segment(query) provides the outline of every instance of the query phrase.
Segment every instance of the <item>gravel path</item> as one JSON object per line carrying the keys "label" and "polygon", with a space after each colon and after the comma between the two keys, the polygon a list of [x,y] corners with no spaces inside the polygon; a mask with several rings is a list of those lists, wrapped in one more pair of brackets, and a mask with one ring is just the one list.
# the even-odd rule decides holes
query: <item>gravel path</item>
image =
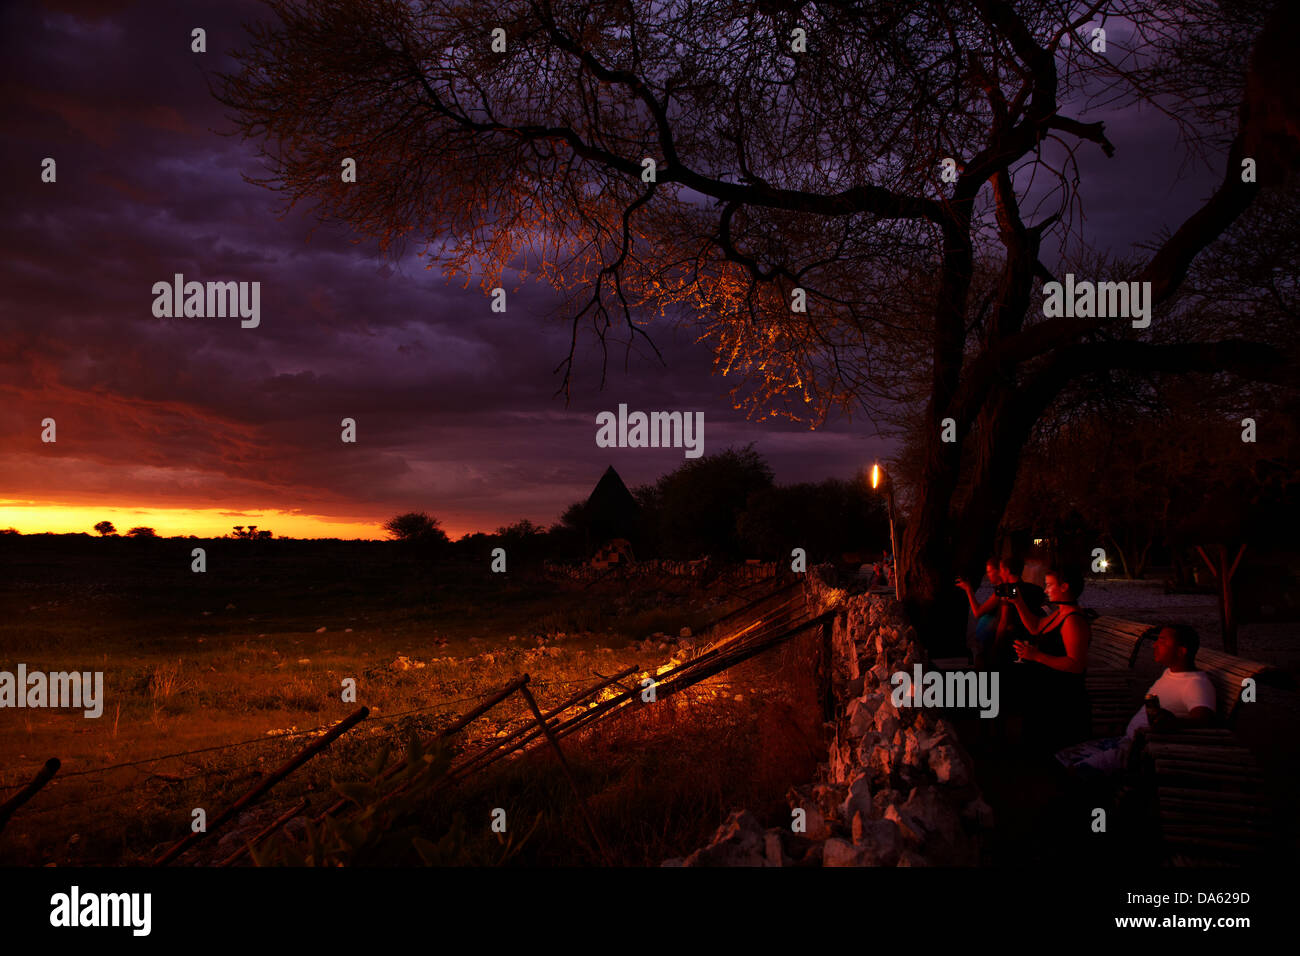
{"label": "gravel path", "polygon": [[[1216,596],[1203,594],[1166,594],[1161,583],[1154,581],[1111,580],[1103,582],[1089,581],[1083,592],[1082,606],[1094,608],[1101,613],[1154,623],[1186,623],[1196,628],[1205,647],[1223,649]],[[1300,668],[1300,622],[1253,622],[1238,625],[1238,656],[1270,663],[1293,672]]]}

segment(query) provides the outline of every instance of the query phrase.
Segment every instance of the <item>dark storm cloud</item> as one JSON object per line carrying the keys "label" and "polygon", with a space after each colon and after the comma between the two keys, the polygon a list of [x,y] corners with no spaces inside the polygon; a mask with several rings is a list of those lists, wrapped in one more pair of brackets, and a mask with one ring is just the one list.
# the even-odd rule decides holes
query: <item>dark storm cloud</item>
{"label": "dark storm cloud", "polygon": [[[569,334],[564,324],[539,321],[554,308],[553,293],[532,284],[511,295],[507,315],[493,314],[477,283],[448,282],[413,254],[390,264],[340,226],[316,226],[306,207],[280,218],[281,198],[242,179],[261,174],[252,145],[224,135],[231,127],[209,94],[204,74],[236,68],[224,52],[244,44],[240,23],[264,16],[260,3],[50,3],[9,5],[0,17],[5,136],[0,330],[7,347],[0,355],[0,497],[82,500],[91,495],[191,507],[280,508],[381,519],[400,509],[427,508],[454,529],[492,526],[521,516],[547,522],[591,488],[606,464],[613,463],[633,486],[683,463],[682,450],[600,450],[594,443],[596,411],[615,408],[704,410],[706,452],[754,441],[784,482],[848,476],[884,450],[866,423],[838,424],[826,432],[746,422],[727,399],[728,381],[710,374],[710,356],[684,332],[658,327],[651,332],[669,362],[662,368],[641,344],[627,363],[621,345],[610,348],[608,386],[599,392],[599,355],[584,344],[571,405],[554,396]],[[1176,225],[1189,190],[1159,192],[1142,170],[1169,147],[1158,124],[1119,118],[1110,129],[1131,174],[1087,212],[1095,240],[1131,243],[1133,202],[1146,203],[1150,226]],[[155,319],[151,286],[178,273],[190,280],[260,281],[261,326],[242,330],[237,319]],[[34,450],[40,419],[58,418],[60,467]],[[56,186],[39,182],[40,161],[50,155],[59,162]],[[190,53],[190,29],[207,29],[209,54]],[[343,417],[357,419],[359,444],[338,441]]]}

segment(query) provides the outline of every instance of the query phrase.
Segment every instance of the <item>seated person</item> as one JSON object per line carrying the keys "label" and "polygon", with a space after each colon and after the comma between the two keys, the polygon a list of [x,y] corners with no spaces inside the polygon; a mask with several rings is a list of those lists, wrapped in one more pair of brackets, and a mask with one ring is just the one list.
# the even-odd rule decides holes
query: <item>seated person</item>
{"label": "seated person", "polygon": [[[994,639],[997,633],[1000,619],[1006,614],[1007,610],[1000,600],[996,593],[979,605],[975,600],[975,588],[962,577],[958,577],[955,585],[965,592],[972,615],[976,618],[974,660],[976,667],[981,670],[987,669],[990,662]],[[985,569],[990,584],[996,589],[1002,582],[998,563],[991,558],[986,562]]]}
{"label": "seated person", "polygon": [[1073,774],[1083,777],[1114,774],[1126,768],[1135,738],[1150,728],[1160,732],[1212,725],[1216,716],[1215,689],[1207,674],[1195,668],[1195,657],[1199,647],[1199,638],[1196,631],[1188,625],[1168,625],[1160,629],[1154,648],[1155,663],[1165,665],[1166,669],[1147,692],[1159,698],[1160,708],[1156,715],[1154,727],[1149,728],[1146,707],[1141,707],[1129,723],[1124,736],[1091,740],[1063,750],[1057,754],[1057,760]]}
{"label": "seated person", "polygon": [[1014,607],[1029,638],[1014,642],[1014,649],[1025,667],[1016,680],[1024,724],[1022,739],[1029,751],[1051,754],[1070,743],[1087,738],[1090,725],[1090,709],[1084,679],[1087,666],[1091,629],[1088,617],[1077,605],[1083,586],[1082,573],[1076,570],[1052,569],[1046,573],[1046,598],[1055,606],[1051,613],[1041,617],[1029,608],[1025,591],[1017,587],[1014,595],[1000,599]]}

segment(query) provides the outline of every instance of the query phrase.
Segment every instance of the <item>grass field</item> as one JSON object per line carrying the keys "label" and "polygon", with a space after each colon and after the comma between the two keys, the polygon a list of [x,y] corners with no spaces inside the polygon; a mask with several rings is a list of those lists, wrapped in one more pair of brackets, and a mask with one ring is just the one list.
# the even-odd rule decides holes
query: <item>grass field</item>
{"label": "grass field", "polygon": [[[59,776],[14,817],[0,838],[0,862],[12,864],[138,863],[189,831],[192,809],[202,806],[210,818],[311,739],[302,732],[329,725],[365,703],[372,717],[270,793],[263,808],[239,825],[247,829],[307,795],[323,807],[334,782],[356,780],[385,744],[436,731],[515,675],[527,672],[542,708],[633,663],[651,673],[674,653],[674,644],[652,636],[699,628],[737,603],[679,582],[640,592],[556,582],[522,571],[500,576],[484,568],[437,566],[393,544],[357,542],[144,540],[9,536],[0,540],[0,669],[104,671],[105,705],[100,719],[49,709],[0,709],[0,786],[5,799],[52,755],[64,763]],[[792,646],[725,674],[683,698],[565,740],[576,777],[620,863],[644,864],[689,851],[706,839],[733,805],[779,814],[785,788],[809,778],[820,755],[819,728],[804,652]],[[417,813],[413,825],[434,836],[455,824],[465,837],[464,862],[494,862],[501,856],[487,816],[498,805],[536,826],[513,861],[576,865],[596,859],[571,789],[548,752],[505,763]],[[472,725],[457,742],[468,746],[507,732],[526,718],[523,702],[515,698]],[[190,549],[207,549],[207,572],[190,571]],[[217,858],[216,837],[184,862]],[[357,703],[341,700],[343,678],[357,680]],[[203,751],[155,762],[137,763],[181,751]]]}

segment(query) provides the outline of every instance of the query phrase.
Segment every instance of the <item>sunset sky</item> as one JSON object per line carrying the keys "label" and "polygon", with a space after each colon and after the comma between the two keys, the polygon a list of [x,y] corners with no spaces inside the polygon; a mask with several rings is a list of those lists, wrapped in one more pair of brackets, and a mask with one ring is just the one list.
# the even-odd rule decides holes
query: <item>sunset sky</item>
{"label": "sunset sky", "polygon": [[[208,93],[203,74],[235,67],[224,51],[244,45],[240,22],[264,15],[259,3],[50,2],[6,4],[0,15],[0,158],[5,182],[0,287],[0,525],[24,532],[87,531],[98,520],[154,526],[160,534],[220,534],[249,523],[289,536],[380,537],[379,523],[401,510],[427,510],[454,536],[526,518],[547,525],[572,501],[586,496],[609,463],[634,487],[682,464],[681,449],[603,449],[595,446],[596,412],[618,408],[704,411],[706,453],[752,442],[783,482],[847,477],[889,450],[866,420],[836,421],[817,433],[785,423],[748,421],[730,406],[727,380],[710,374],[711,355],[685,332],[650,327],[669,367],[638,349],[624,368],[622,347],[611,353],[608,384],[602,393],[598,356],[588,348],[568,408],[556,394],[568,330],[541,322],[553,294],[528,280],[503,315],[492,313],[477,284],[448,283],[416,257],[417,243],[395,264],[336,224],[315,228],[306,207],[279,221],[280,197],[240,177],[259,174],[252,145],[218,133],[232,128]],[[1211,176],[1197,169],[1181,182],[1167,181],[1174,131],[1149,112],[1103,117],[1120,154],[1109,162],[1092,149],[1079,154],[1084,170],[1105,163],[1109,191],[1092,193],[1086,226],[1093,240],[1121,247],[1178,224],[1206,193]],[[261,281],[261,324],[243,330],[237,318],[154,318],[152,287],[179,272],[189,279]],[[190,29],[205,26],[210,53],[190,53]],[[338,440],[343,417],[357,419],[358,443]],[[58,183],[40,182],[41,160],[57,159]],[[57,421],[57,443],[40,441],[44,418]],[[1129,235],[1134,209],[1146,210],[1143,235]]]}

